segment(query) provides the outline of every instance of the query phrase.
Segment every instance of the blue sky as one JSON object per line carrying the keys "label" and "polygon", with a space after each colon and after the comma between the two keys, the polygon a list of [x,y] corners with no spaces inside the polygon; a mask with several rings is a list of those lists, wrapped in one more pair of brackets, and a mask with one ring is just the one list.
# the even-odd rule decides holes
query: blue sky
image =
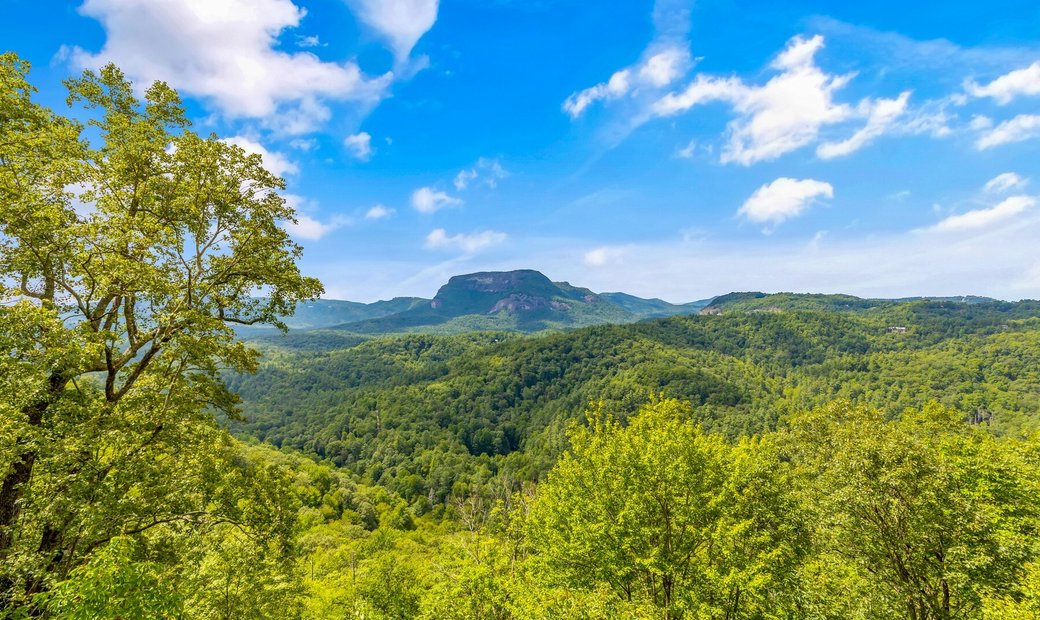
{"label": "blue sky", "polygon": [[48,106],[63,107],[63,77],[113,61],[140,86],[161,78],[182,92],[198,132],[212,132],[263,155],[268,166],[288,179],[287,197],[301,212],[291,232],[305,247],[304,270],[324,281],[328,297],[368,301],[400,295],[430,296],[451,275],[480,270],[530,268],[590,288],[686,301],[737,290],[843,292],[867,296],[983,294],[1009,299],[1040,298],[1040,4],[1033,2],[831,2],[499,0],[95,0],[71,3],[6,0],[0,42],[33,63],[32,79]]}

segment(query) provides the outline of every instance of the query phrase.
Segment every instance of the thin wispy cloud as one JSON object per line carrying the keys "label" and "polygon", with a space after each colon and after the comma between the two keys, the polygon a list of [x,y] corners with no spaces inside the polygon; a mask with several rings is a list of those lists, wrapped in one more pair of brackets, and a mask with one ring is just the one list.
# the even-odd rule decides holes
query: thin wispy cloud
{"label": "thin wispy cloud", "polygon": [[478,231],[468,234],[460,233],[450,236],[445,229],[439,228],[430,232],[426,238],[425,243],[426,248],[439,250],[448,249],[461,251],[467,253],[475,253],[505,241],[508,236],[504,233],[490,230]]}
{"label": "thin wispy cloud", "polygon": [[461,170],[457,174],[453,180],[453,184],[456,190],[461,191],[466,189],[473,183],[481,184],[492,189],[497,188],[498,182],[508,177],[509,173],[502,165],[499,159],[480,157],[473,167]]}
{"label": "thin wispy cloud", "polygon": [[1029,183],[1029,179],[1024,178],[1013,172],[1007,172],[999,175],[988,181],[983,188],[985,192],[998,194],[1013,190],[1022,189]]}
{"label": "thin wispy cloud", "polygon": [[934,230],[942,232],[959,232],[989,227],[1012,219],[1033,208],[1036,204],[1036,199],[1029,196],[1012,196],[1005,199],[993,207],[974,210],[961,214],[947,217],[934,226]]}
{"label": "thin wispy cloud", "polygon": [[433,27],[437,19],[439,2],[435,0],[347,0],[362,22],[388,41],[399,64],[405,61],[420,38]]}

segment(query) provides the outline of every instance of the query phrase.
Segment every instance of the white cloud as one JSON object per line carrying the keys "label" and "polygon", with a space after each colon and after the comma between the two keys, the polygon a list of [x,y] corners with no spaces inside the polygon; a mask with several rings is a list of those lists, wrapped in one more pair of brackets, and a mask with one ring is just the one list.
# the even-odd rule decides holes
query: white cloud
{"label": "white cloud", "polygon": [[841,123],[856,116],[856,111],[848,105],[834,102],[834,94],[846,85],[853,75],[831,75],[824,72],[815,64],[815,55],[824,45],[823,37],[818,35],[811,38],[795,37],[770,65],[780,73],[761,86],[748,85],[736,78],[717,78],[701,75],[680,93],[670,93],[659,99],[653,107],[653,112],[660,116],[670,116],[686,111],[697,105],[714,101],[728,102],[739,115],[727,126],[728,140],[720,161],[749,165],[758,161],[770,160],[814,142],[823,126]]}
{"label": "white cloud", "polygon": [[1027,67],[1012,71],[995,79],[987,85],[982,86],[970,80],[965,83],[965,89],[972,95],[976,97],[990,97],[1002,105],[1010,103],[1016,97],[1022,95],[1040,95],[1040,60]]}
{"label": "white cloud", "polygon": [[687,50],[676,45],[670,45],[662,49],[654,44],[644,54],[644,60],[630,67],[616,71],[607,82],[601,83],[571,94],[563,103],[563,110],[574,119],[580,117],[590,105],[600,101],[609,101],[636,94],[642,87],[651,90],[664,88],[686,73],[691,63],[690,55]]}
{"label": "white cloud", "polygon": [[101,22],[107,35],[103,48],[95,54],[79,48],[65,48],[73,64],[81,68],[95,68],[113,61],[141,88],[156,80],[163,80],[184,93],[204,98],[226,117],[270,119],[272,128],[291,134],[310,132],[327,120],[330,113],[322,100],[354,101],[374,104],[382,97],[393,76],[389,73],[375,79],[364,76],[355,62],[325,62],[309,52],[288,53],[277,48],[283,31],[298,26],[306,11],[287,0],[85,0],[79,12]]}
{"label": "white cloud", "polygon": [[297,41],[297,45],[302,48],[316,47],[320,45],[320,38],[316,35],[309,36],[302,36],[298,37]]}
{"label": "white cloud", "polygon": [[366,132],[361,132],[344,138],[344,144],[354,157],[362,161],[368,161],[371,157],[372,153],[371,140],[371,135]]}
{"label": "white cloud", "polygon": [[940,232],[955,232],[983,228],[1012,218],[1032,208],[1037,203],[1034,198],[1027,196],[1010,196],[995,206],[990,208],[970,211],[963,214],[951,216],[941,221],[932,228]]}
{"label": "white cloud", "polygon": [[847,155],[867,145],[890,130],[893,125],[902,117],[906,110],[910,92],[906,90],[897,99],[878,99],[871,104],[868,119],[866,125],[857,131],[850,137],[840,142],[827,142],[820,144],[817,150],[817,155],[824,160]]}
{"label": "white cloud", "polygon": [[602,267],[611,264],[617,264],[621,262],[623,251],[619,248],[603,246],[586,252],[583,256],[583,263],[588,266],[593,267]]}
{"label": "white cloud", "polygon": [[318,146],[317,140],[313,138],[296,138],[289,141],[289,146],[295,149],[307,152],[312,150]]}
{"label": "white cloud", "polygon": [[290,221],[284,223],[284,227],[289,234],[298,239],[311,240],[318,240],[333,231],[345,225],[346,221],[334,219],[324,223],[305,214],[297,214],[295,223]]}
{"label": "white cloud", "polygon": [[696,140],[691,139],[689,143],[684,147],[676,151],[675,156],[684,159],[691,159],[695,152],[697,145]]}
{"label": "white cloud", "polygon": [[670,48],[653,55],[646,60],[639,69],[639,76],[643,82],[659,88],[669,85],[684,74],[690,61],[688,52],[678,48]]}
{"label": "white cloud", "polygon": [[349,4],[360,20],[388,40],[399,63],[407,59],[418,40],[432,28],[437,18],[439,0],[347,0]]}
{"label": "white cloud", "polygon": [[948,123],[951,118],[946,109],[952,102],[948,99],[929,101],[911,113],[909,106],[910,91],[905,91],[895,98],[864,98],[855,106],[836,101],[835,97],[856,74],[835,75],[825,72],[816,63],[816,56],[824,46],[824,37],[817,35],[810,38],[795,36],[769,65],[777,74],[761,85],[747,83],[736,77],[718,77],[700,74],[683,89],[665,94],[650,105],[649,115],[666,117],[684,113],[697,106],[720,101],[730,105],[735,115],[726,128],[726,143],[720,155],[720,162],[746,165],[771,160],[818,141],[824,128],[862,121],[861,127],[845,140],[824,142],[817,147],[817,155],[824,159],[847,155],[866,146],[885,134],[928,134],[939,138],[951,133]]}
{"label": "white cloud", "polygon": [[439,228],[430,232],[426,239],[425,247],[429,249],[457,249],[467,253],[474,253],[505,241],[508,236],[504,233],[489,230],[465,234],[461,233],[449,236],[444,229]]}
{"label": "white cloud", "polygon": [[264,167],[270,172],[281,177],[298,172],[298,166],[284,155],[280,153],[270,151],[256,141],[244,136],[235,136],[221,140],[224,142],[241,148],[248,153],[260,154]]}
{"label": "white cloud", "polygon": [[461,170],[456,176],[453,183],[457,191],[463,191],[475,180],[479,180],[490,188],[496,188],[499,181],[509,176],[509,172],[503,167],[498,159],[492,159],[480,157],[473,168]]}
{"label": "white cloud", "polygon": [[460,170],[453,182],[456,189],[460,191],[466,189],[469,183],[475,179],[479,175],[475,169]]}
{"label": "white cloud", "polygon": [[1015,189],[1020,189],[1027,185],[1029,180],[1020,176],[1013,172],[1007,172],[999,175],[988,181],[984,187],[984,191],[991,193],[1003,193]]}
{"label": "white cloud", "polygon": [[1040,115],[1026,114],[1021,114],[986,131],[975,142],[976,149],[983,150],[1005,144],[1029,140],[1040,137]]}
{"label": "white cloud", "polygon": [[385,205],[375,205],[366,212],[365,219],[372,220],[377,220],[387,218],[391,216],[395,213],[395,210],[384,206]]}
{"label": "white cloud", "polygon": [[443,208],[448,207],[461,205],[463,201],[453,197],[444,192],[435,190],[429,187],[423,187],[414,191],[411,196],[411,204],[416,211],[429,214],[433,213]]}
{"label": "white cloud", "polygon": [[608,81],[571,94],[563,103],[563,108],[573,119],[581,116],[588,107],[597,101],[615,99],[624,95],[628,92],[630,84],[629,79],[631,73],[628,69],[615,72]]}
{"label": "white cloud", "polygon": [[991,128],[994,124],[992,119],[987,116],[977,114],[972,116],[969,126],[972,130],[979,131]]}
{"label": "white cloud", "polygon": [[802,180],[783,177],[761,187],[739,208],[738,213],[753,222],[778,224],[800,214],[820,198],[833,198],[834,191],[832,186],[828,183],[810,179]]}
{"label": "white cloud", "polygon": [[351,218],[341,215],[335,215],[324,222],[311,215],[317,208],[317,203],[297,194],[285,193],[283,197],[288,205],[295,211],[295,222],[287,221],[282,223],[283,227],[289,234],[298,239],[311,240],[317,240],[338,229],[352,224]]}

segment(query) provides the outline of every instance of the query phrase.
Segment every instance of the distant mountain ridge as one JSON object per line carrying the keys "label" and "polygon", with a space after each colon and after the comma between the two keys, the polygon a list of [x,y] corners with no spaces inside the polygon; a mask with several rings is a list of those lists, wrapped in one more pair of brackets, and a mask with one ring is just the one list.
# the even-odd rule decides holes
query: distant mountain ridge
{"label": "distant mountain ridge", "polygon": [[981,296],[931,297],[922,296],[890,299],[876,298],[863,298],[842,294],[776,293],[770,294],[759,292],[733,292],[715,298],[699,312],[706,314],[716,314],[724,312],[814,311],[837,312],[858,312],[916,302],[954,303],[967,305],[997,302],[998,300]]}
{"label": "distant mountain ridge", "polygon": [[925,301],[945,303],[974,304],[997,301],[984,297],[912,297],[896,299],[872,299],[840,294],[816,294],[735,292],[704,300],[675,304],[656,298],[648,299],[621,292],[600,293],[565,282],[555,282],[536,270],[524,269],[512,271],[472,273],[454,276],[432,298],[402,297],[370,303],[320,299],[299,303],[294,316],[284,319],[292,331],[328,330],[365,336],[389,333],[423,333],[446,334],[473,331],[506,331],[530,333],[550,329],[566,329],[602,324],[620,324],[679,315],[737,312],[820,311],[863,312],[905,303]]}

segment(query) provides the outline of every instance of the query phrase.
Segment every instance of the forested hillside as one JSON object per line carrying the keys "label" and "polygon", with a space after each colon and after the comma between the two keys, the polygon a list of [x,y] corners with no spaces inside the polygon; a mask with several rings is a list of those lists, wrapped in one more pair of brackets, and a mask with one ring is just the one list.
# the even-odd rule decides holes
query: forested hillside
{"label": "forested hillside", "polygon": [[[436,505],[468,485],[484,485],[500,474],[516,481],[539,479],[565,446],[566,424],[581,417],[588,406],[599,403],[623,418],[657,395],[692,403],[695,420],[706,430],[734,438],[774,430],[780,417],[841,399],[881,409],[889,418],[934,400],[958,410],[965,420],[982,420],[991,432],[1011,435],[1038,427],[1040,418],[1040,303],[893,302],[868,313],[800,311],[758,312],[731,311],[720,315],[681,317],[529,337],[501,334],[386,337],[322,351],[319,335],[303,333],[264,342],[266,360],[255,375],[230,377],[231,387],[242,396],[245,421],[232,428],[268,442],[325,458],[374,484],[386,485],[413,502],[425,497]],[[817,298],[793,296],[813,305]]]}

